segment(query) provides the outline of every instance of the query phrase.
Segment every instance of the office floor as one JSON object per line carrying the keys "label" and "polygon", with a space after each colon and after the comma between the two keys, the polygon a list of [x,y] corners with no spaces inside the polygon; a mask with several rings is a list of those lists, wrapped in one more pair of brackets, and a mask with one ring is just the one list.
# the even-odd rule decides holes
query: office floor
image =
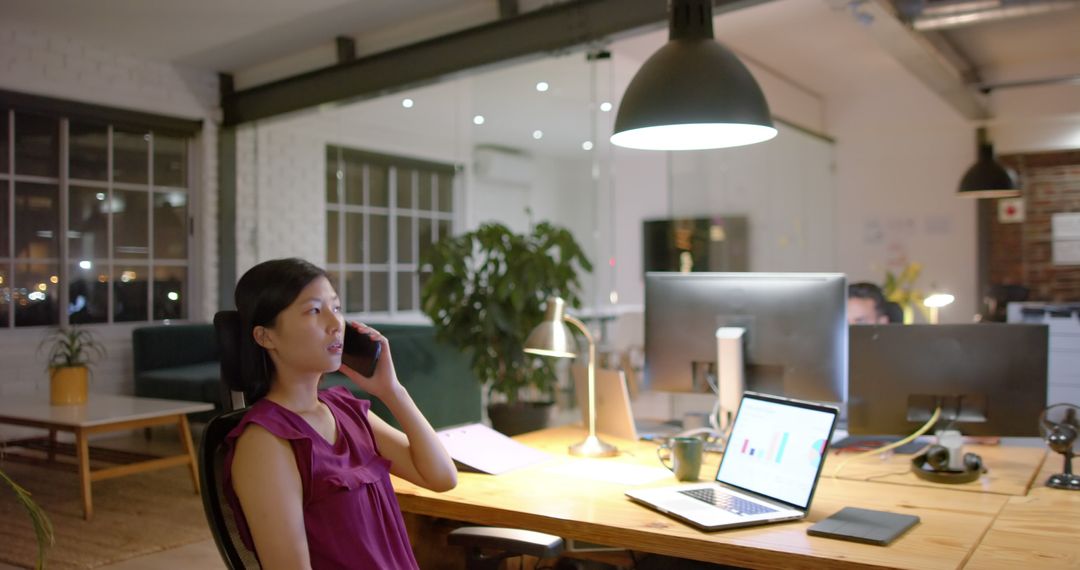
{"label": "office floor", "polygon": [[[197,568],[211,570],[225,567],[220,558],[213,539],[185,545],[181,547],[134,558],[113,564],[97,567],[106,570],[136,570],[147,569],[164,570]],[[93,440],[94,445],[119,449],[159,454],[171,454],[182,453],[175,428],[154,428],[150,441],[146,440],[141,430],[122,435]],[[197,443],[201,434],[202,425],[196,423],[193,427],[193,438]],[[14,570],[20,568],[0,562],[0,570]]]}

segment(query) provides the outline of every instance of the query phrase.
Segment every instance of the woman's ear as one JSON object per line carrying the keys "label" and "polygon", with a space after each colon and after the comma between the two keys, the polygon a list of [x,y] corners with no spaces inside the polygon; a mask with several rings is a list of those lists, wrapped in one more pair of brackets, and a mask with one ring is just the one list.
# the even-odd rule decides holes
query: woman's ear
{"label": "woman's ear", "polygon": [[267,350],[272,350],[274,346],[269,330],[263,326],[255,326],[252,331],[253,339],[258,345]]}

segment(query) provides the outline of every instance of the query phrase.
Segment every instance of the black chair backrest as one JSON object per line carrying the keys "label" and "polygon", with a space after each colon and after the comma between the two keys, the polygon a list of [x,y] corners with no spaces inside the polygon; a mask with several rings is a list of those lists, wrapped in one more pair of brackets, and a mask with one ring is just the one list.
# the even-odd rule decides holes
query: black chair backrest
{"label": "black chair backrest", "polygon": [[234,310],[216,312],[214,319],[214,325],[220,364],[222,409],[229,411],[243,407],[243,405],[235,405],[237,400],[224,379],[229,378],[239,378],[241,373],[239,340],[241,323],[238,312]]}
{"label": "black chair backrest", "polygon": [[260,568],[257,559],[243,544],[237,530],[233,513],[226,500],[222,484],[225,452],[224,441],[228,433],[238,425],[247,410],[242,409],[216,416],[206,425],[200,445],[199,475],[201,484],[204,512],[220,554],[230,570],[236,570],[248,568]]}
{"label": "black chair backrest", "polygon": [[[223,380],[221,387],[225,413],[213,418],[205,427],[199,450],[199,473],[204,511],[216,544],[223,560],[231,570],[260,567],[256,558],[243,544],[237,529],[234,514],[224,497],[223,480],[226,436],[239,424],[247,410],[242,403],[238,406],[232,405],[236,400]],[[221,378],[236,377],[240,372],[238,339],[240,327],[239,316],[236,311],[220,311],[213,318],[220,358]]]}
{"label": "black chair backrest", "polygon": [[884,310],[888,323],[899,324],[903,324],[904,314],[902,306],[895,302],[887,301],[886,300]]}

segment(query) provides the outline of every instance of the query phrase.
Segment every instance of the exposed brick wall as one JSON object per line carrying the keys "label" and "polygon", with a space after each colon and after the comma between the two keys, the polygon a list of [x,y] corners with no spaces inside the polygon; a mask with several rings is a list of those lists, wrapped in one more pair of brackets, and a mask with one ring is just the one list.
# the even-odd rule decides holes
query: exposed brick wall
{"label": "exposed brick wall", "polygon": [[296,128],[289,122],[268,124],[245,125],[237,131],[237,218],[236,222],[237,276],[257,263],[270,259],[295,256],[320,264],[325,263],[326,219],[325,192],[325,139]]}
{"label": "exposed brick wall", "polygon": [[213,72],[146,60],[92,46],[78,40],[0,21],[0,87],[16,91],[148,112],[196,119],[215,118],[218,113],[218,77]]}
{"label": "exposed brick wall", "polygon": [[1021,181],[1027,219],[1022,223],[1002,224],[994,214],[991,224],[990,279],[992,283],[1025,285],[1031,290],[1030,300],[1055,302],[1080,301],[1080,266],[1053,266],[1051,247],[1051,216],[1056,213],[1080,212],[1080,151],[1000,156],[1000,160],[1018,173]]}

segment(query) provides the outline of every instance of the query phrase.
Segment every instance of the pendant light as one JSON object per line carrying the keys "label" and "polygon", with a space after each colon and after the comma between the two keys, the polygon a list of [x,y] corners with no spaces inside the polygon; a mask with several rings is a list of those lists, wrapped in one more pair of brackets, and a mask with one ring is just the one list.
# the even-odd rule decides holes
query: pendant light
{"label": "pendant light", "polygon": [[986,129],[981,127],[977,131],[977,149],[978,157],[976,163],[969,168],[962,178],[957,192],[958,196],[978,198],[999,198],[1020,196],[1020,192],[1017,182],[1011,172],[995,160],[992,145],[988,140]]}
{"label": "pendant light", "polygon": [[766,141],[776,136],[769,109],[761,89],[749,71],[732,52],[714,40],[711,0],[670,0],[669,41],[645,62],[630,82],[620,104],[611,141],[615,145],[630,148],[656,150],[688,150],[733,147]]}

